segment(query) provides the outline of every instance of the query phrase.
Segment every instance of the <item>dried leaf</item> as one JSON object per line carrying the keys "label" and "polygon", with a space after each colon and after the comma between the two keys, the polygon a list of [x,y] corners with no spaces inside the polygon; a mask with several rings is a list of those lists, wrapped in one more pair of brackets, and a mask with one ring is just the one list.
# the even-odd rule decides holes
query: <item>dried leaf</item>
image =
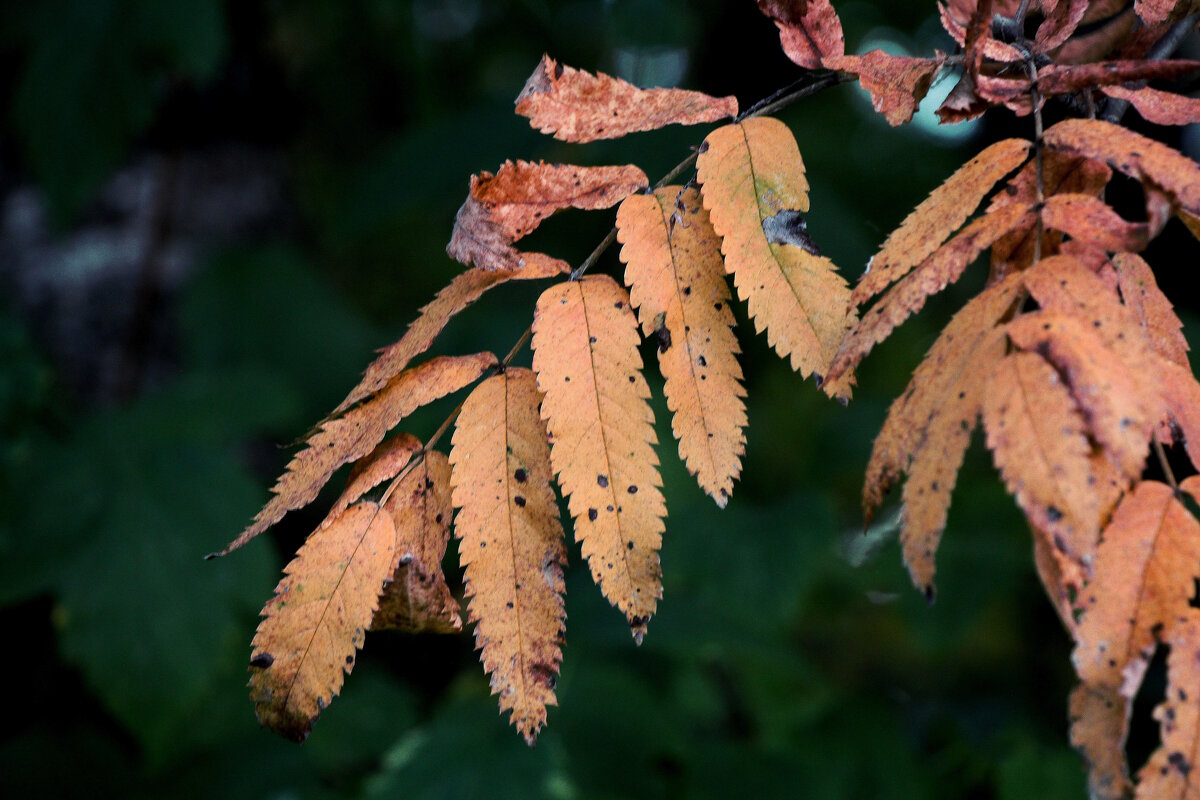
{"label": "dried leaf", "polygon": [[418,408],[464,387],[477,379],[488,369],[496,364],[495,356],[488,352],[469,356],[439,357],[403,372],[371,399],[352,409],[343,416],[326,422],[307,441],[305,447],[294,456],[272,490],[273,496],[246,529],[227,548],[216,555],[225,555],[243,545],[279,521],[288,511],[300,508],[311,502],[338,468],[370,453],[384,438],[387,432]]}
{"label": "dried leaf", "polygon": [[732,96],[717,98],[698,92],[669,88],[641,89],[625,81],[600,73],[595,75],[560,64],[546,54],[516,99],[516,113],[529,119],[532,127],[559,140],[581,143],[604,139],[616,139],[633,132],[654,130],[673,124],[690,125],[714,122],[726,117],[737,117],[738,101]]}
{"label": "dried leaf", "polygon": [[1188,344],[1182,333],[1182,323],[1176,314],[1171,303],[1158,287],[1151,268],[1140,256],[1130,253],[1119,253],[1113,257],[1112,262],[1116,267],[1122,299],[1139,323],[1146,340],[1153,351],[1161,357],[1188,369]]}
{"label": "dried leaf", "polygon": [[1047,146],[1060,152],[1102,160],[1118,170],[1145,183],[1151,183],[1174,197],[1183,210],[1194,215],[1200,214],[1200,165],[1169,147],[1132,132],[1122,126],[1098,120],[1068,119],[1045,130],[1044,139]]}
{"label": "dried leaf", "polygon": [[618,240],[624,245],[619,256],[626,265],[625,280],[646,337],[657,336],[659,366],[665,380],[664,389],[680,454],[688,470],[721,508],[725,506],[740,471],[747,422],[734,322],[720,251],[721,241],[713,229],[696,190],[672,186],[659,188],[654,195],[632,195],[623,202],[617,214]]}
{"label": "dried leaf", "polygon": [[380,444],[366,457],[355,463],[347,480],[347,485],[321,524],[323,528],[332,523],[348,507],[378,485],[393,478],[401,472],[422,448],[421,442],[413,436],[402,433]]}
{"label": "dried leaf", "polygon": [[1194,467],[1200,464],[1200,387],[1190,369],[1164,360],[1158,360],[1155,367],[1161,380],[1162,392],[1168,413],[1172,422],[1182,434],[1184,446]]}
{"label": "dried leaf", "polygon": [[1154,718],[1159,722],[1161,743],[1140,771],[1136,796],[1145,800],[1160,798],[1179,798],[1183,800],[1196,800],[1200,795],[1200,786],[1196,785],[1193,772],[1200,758],[1200,708],[1195,699],[1200,693],[1200,619],[1193,608],[1178,612],[1178,618],[1171,626],[1169,637],[1171,649],[1167,661],[1168,683],[1163,702],[1154,710]]}
{"label": "dried leaf", "polygon": [[981,412],[988,443],[1007,488],[1037,530],[1045,531],[1056,549],[1081,566],[1090,563],[1099,535],[1099,499],[1095,490],[1085,425],[1074,401],[1055,369],[1036,353],[1013,353],[999,361],[989,379]]}
{"label": "dried leaf", "polygon": [[[1041,98],[1067,94],[1129,82],[1156,79],[1174,79],[1200,69],[1200,61],[1166,61],[1124,60],[1083,64],[1049,65],[1038,71],[1038,90]],[[979,75],[977,82],[979,95],[992,102],[1003,104],[1019,115],[1027,115],[1032,111],[1031,82],[1028,76],[1010,77],[995,75]]]}
{"label": "dried leaf", "polygon": [[662,594],[659,556],[666,509],[660,489],[652,411],[647,401],[650,393],[642,373],[636,321],[625,292],[609,276],[597,275],[549,287],[538,300],[533,326],[533,366],[545,397],[541,412],[551,436],[551,459],[575,522],[575,532],[594,579],[610,602],[626,615],[635,638],[639,642]]}
{"label": "dried leaf", "polygon": [[1065,43],[1075,32],[1088,10],[1091,0],[1057,0],[1052,10],[1045,10],[1045,18],[1036,32],[1034,46],[1038,52],[1047,52]]}
{"label": "dried leaf", "polygon": [[511,368],[481,383],[469,396],[457,421],[451,453],[454,505],[460,509],[455,524],[465,576],[470,621],[475,622],[476,645],[502,711],[509,711],[511,721],[531,746],[546,721],[546,705],[557,705],[554,690],[561,660],[565,624],[563,567],[567,558],[551,477],[546,431],[538,412],[541,398],[531,371]]}
{"label": "dried leaf", "polygon": [[[967,35],[968,29],[981,4],[976,0],[949,0],[949,2],[939,2],[940,20],[944,28],[958,44],[966,50]],[[993,60],[1008,62],[1023,60],[1024,56],[1012,45],[989,36],[976,37],[981,56]],[[979,18],[990,25],[994,13],[1011,18],[1015,12],[1019,0],[998,0],[989,4]],[[977,61],[973,70],[978,71]],[[973,61],[973,56],[967,61]],[[986,27],[984,31],[990,32]]]}
{"label": "dried leaf", "polygon": [[781,44],[786,55],[796,64],[807,69],[819,69],[824,60],[844,55],[845,45],[841,22],[829,0],[757,0],[759,10],[774,21],[779,29]]}
{"label": "dried leaf", "polygon": [[1144,223],[1127,222],[1102,200],[1086,194],[1059,194],[1048,198],[1042,210],[1042,219],[1045,226],[1062,232],[1074,238],[1099,246],[1108,251],[1142,250],[1148,242],[1148,226]]}
{"label": "dried leaf", "polygon": [[1134,0],[1134,7],[1137,14],[1147,26],[1159,25],[1180,14],[1181,10],[1184,14],[1195,6],[1191,0]]}
{"label": "dried leaf", "polygon": [[925,260],[953,234],[975,210],[984,197],[999,180],[1022,165],[1029,156],[1030,143],[1024,140],[1008,139],[989,146],[952,175],[911,212],[888,238],[879,252],[869,262],[867,271],[854,288],[850,299],[857,305],[861,305]]}
{"label": "dried leaf", "polygon": [[1200,99],[1149,88],[1130,89],[1123,86],[1109,86],[1102,89],[1107,96],[1129,102],[1145,120],[1160,125],[1184,125],[1200,122]]}
{"label": "dried leaf", "polygon": [[314,530],[288,566],[270,601],[266,604],[252,646],[250,689],[260,723],[288,738],[301,742],[307,735],[319,714],[339,692],[346,674],[350,671],[376,608],[378,595],[391,565],[396,536],[392,520],[374,503],[363,501],[352,506],[331,525]]}
{"label": "dried leaf", "polygon": [[[471,177],[469,196],[458,213],[447,252],[451,257],[464,264],[486,269],[517,269],[539,254],[519,254],[512,244],[532,232],[551,214],[567,208],[593,210],[611,207],[633,192],[648,186],[646,175],[636,166],[584,167],[541,162],[507,161],[495,175],[486,171]],[[549,269],[555,268],[556,262],[550,262]]]}
{"label": "dried leaf", "polygon": [[927,93],[934,78],[945,58],[914,58],[889,55],[880,50],[872,50],[864,55],[846,56],[827,59],[825,64],[828,68],[857,75],[861,86],[870,93],[875,111],[884,115],[890,125],[897,126],[910,122],[920,103]]}
{"label": "dried leaf", "polygon": [[1089,768],[1088,784],[1090,800],[1128,800],[1131,789],[1124,749],[1128,731],[1132,701],[1114,688],[1082,684],[1072,691],[1069,702],[1070,734],[1072,744],[1084,758]]}
{"label": "dried leaf", "polygon": [[1035,569],[1046,593],[1065,628],[1073,637],[1075,626],[1073,599],[1084,584],[1086,575],[1081,565],[1071,560],[1055,546],[1052,534],[1031,526]]}
{"label": "dried leaf", "polygon": [[552,259],[530,259],[524,265],[513,270],[499,269],[489,271],[470,269],[459,274],[435,296],[434,300],[420,310],[420,314],[398,341],[389,346],[368,366],[361,381],[332,413],[336,415],[382,388],[393,378],[405,369],[413,359],[427,350],[452,318],[479,299],[488,289],[512,280],[533,280],[554,277],[570,270],[565,262]]}
{"label": "dried leaf", "polygon": [[733,275],[739,296],[746,301],[758,332],[767,331],[768,341],[782,358],[790,357],[791,367],[805,376],[811,373],[824,374],[851,319],[846,312],[849,290],[831,261],[817,254],[806,234],[802,213],[809,211],[809,202],[803,162],[790,130],[778,120],[761,117],[719,128],[706,138],[697,161],[697,172],[714,230],[722,236],[726,270]]}
{"label": "dried leaf", "polygon": [[[1119,13],[1105,13],[1093,20],[1087,18],[1092,14],[1085,15],[1084,24],[1092,28],[1086,32],[1075,36],[1059,49],[1056,60],[1059,64],[1071,64],[1095,62],[1112,55],[1122,43],[1126,41],[1133,30],[1137,19],[1131,7]],[[1089,9],[1102,9],[1106,4],[1093,1]],[[1126,0],[1112,0],[1119,6],[1123,6]],[[1091,27],[1090,23],[1104,19],[1097,27]]]}
{"label": "dried leaf", "polygon": [[397,630],[409,633],[458,633],[462,628],[459,606],[447,583],[441,566],[449,539],[453,508],[451,500],[451,467],[445,455],[436,451],[428,451],[421,461],[400,478],[384,506],[396,528],[396,543],[390,577],[379,599],[379,607],[372,621],[371,630]]}

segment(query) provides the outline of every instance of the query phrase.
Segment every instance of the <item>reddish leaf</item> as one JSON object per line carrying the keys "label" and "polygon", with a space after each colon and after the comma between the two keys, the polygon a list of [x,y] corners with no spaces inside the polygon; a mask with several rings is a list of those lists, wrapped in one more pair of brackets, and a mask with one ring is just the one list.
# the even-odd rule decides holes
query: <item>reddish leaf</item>
{"label": "reddish leaf", "polygon": [[841,22],[829,0],[757,0],[759,10],[774,21],[779,29],[782,48],[787,56],[796,64],[807,69],[819,69],[825,59],[844,55],[845,45]]}
{"label": "reddish leaf", "polygon": [[944,58],[913,58],[888,55],[879,49],[860,56],[845,56],[827,59],[826,66],[832,69],[852,73],[858,76],[860,85],[870,93],[876,112],[884,114],[890,125],[897,126],[909,122],[928,91],[934,77],[943,62]]}
{"label": "reddish leaf", "polygon": [[1042,219],[1045,226],[1065,233],[1073,238],[1099,246],[1108,251],[1129,251],[1145,249],[1148,239],[1148,226],[1144,223],[1131,223],[1124,220],[1109,206],[1098,198],[1083,194],[1059,194],[1048,198],[1042,210]]}
{"label": "reddish leaf", "polygon": [[1104,93],[1110,97],[1128,101],[1145,120],[1160,125],[1184,125],[1200,122],[1200,98],[1189,97],[1150,88],[1129,89],[1123,86],[1108,86],[1103,89]]}

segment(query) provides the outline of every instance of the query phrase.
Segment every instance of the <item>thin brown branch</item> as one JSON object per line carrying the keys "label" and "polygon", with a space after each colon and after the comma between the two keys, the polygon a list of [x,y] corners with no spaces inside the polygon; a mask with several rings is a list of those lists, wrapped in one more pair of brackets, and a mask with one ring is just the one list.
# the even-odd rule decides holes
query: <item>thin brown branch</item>
{"label": "thin brown branch", "polygon": [[1157,435],[1156,433],[1152,437],[1153,447],[1165,478],[1168,484],[1177,495],[1179,491],[1178,484],[1163,447]]}

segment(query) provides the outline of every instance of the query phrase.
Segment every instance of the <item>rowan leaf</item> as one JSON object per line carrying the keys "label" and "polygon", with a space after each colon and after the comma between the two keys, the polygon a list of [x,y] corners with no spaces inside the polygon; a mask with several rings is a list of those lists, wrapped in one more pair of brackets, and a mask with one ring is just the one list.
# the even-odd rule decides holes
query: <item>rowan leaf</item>
{"label": "rowan leaf", "polygon": [[1118,86],[1105,86],[1102,91],[1109,97],[1129,102],[1143,119],[1158,125],[1186,125],[1200,122],[1200,98],[1194,98],[1146,87],[1134,89]]}
{"label": "rowan leaf", "polygon": [[468,356],[438,357],[401,373],[369,400],[349,410],[345,415],[325,422],[292,459],[272,490],[273,496],[244,531],[227,548],[216,555],[225,555],[243,545],[279,521],[288,511],[300,508],[311,502],[339,467],[369,454],[384,438],[387,432],[418,408],[467,386],[497,363],[492,353],[479,353]]}
{"label": "rowan leaf", "polygon": [[713,230],[697,190],[668,185],[649,195],[632,195],[623,202],[617,213],[618,240],[624,245],[619,256],[626,265],[625,280],[646,337],[657,337],[659,366],[664,378],[664,393],[672,416],[672,430],[679,443],[679,455],[702,489],[724,508],[740,471],[745,442],[744,429],[747,423],[738,345],[720,251],[721,240]]}
{"label": "rowan leaf", "polygon": [[735,96],[716,98],[700,92],[669,88],[641,89],[623,80],[600,73],[594,75],[561,64],[545,54],[516,100],[516,113],[529,119],[532,127],[559,140],[579,143],[619,138],[629,133],[654,130],[673,124],[690,125],[714,122],[723,118],[737,116],[738,104]]}
{"label": "rowan leaf", "polygon": [[347,508],[375,487],[399,474],[422,448],[421,442],[413,436],[402,433],[380,444],[366,457],[355,463],[347,480],[347,485],[321,524],[325,526],[332,523]]}
{"label": "rowan leaf", "polygon": [[989,146],[959,169],[917,206],[889,236],[880,250],[868,264],[868,269],[854,288],[850,298],[855,305],[861,305],[928,258],[963,224],[997,182],[1022,165],[1029,156],[1030,142],[1018,139],[1008,139]]}
{"label": "rowan leaf", "polygon": [[759,10],[774,21],[779,30],[781,45],[788,58],[801,67],[808,69],[819,69],[825,59],[844,55],[845,49],[844,35],[840,19],[829,0],[757,0]]}
{"label": "rowan leaf", "polygon": [[[517,160],[505,162],[496,174],[485,171],[471,177],[469,195],[458,213],[447,252],[455,261],[485,269],[516,269],[529,262],[549,258],[541,255],[520,253],[511,245],[536,229],[552,213],[568,208],[593,210],[612,207],[633,192],[649,185],[643,171],[634,165],[587,167]],[[554,269],[560,262],[539,265],[540,269]]]}
{"label": "rowan leaf", "polygon": [[873,50],[863,55],[841,56],[826,59],[825,64],[828,68],[857,75],[861,86],[870,93],[875,111],[884,115],[889,125],[898,126],[910,122],[944,62],[944,58],[915,58],[889,55],[880,50]]}
{"label": "rowan leaf", "polygon": [[1128,39],[1138,23],[1134,10],[1126,7],[1126,0],[1108,0],[1104,3],[1093,0],[1081,26],[1087,29],[1085,33],[1078,33],[1060,47],[1055,60],[1060,64],[1090,63],[1109,57]]}
{"label": "rowan leaf", "polygon": [[[988,32],[994,14],[1012,17],[1018,5],[1012,0],[996,0],[996,2],[987,2],[982,14],[978,13],[982,4],[977,0],[949,0],[945,2],[939,2],[939,17],[943,27],[956,43],[966,50],[969,28],[973,19],[978,15],[979,20],[986,22],[987,27],[980,26],[982,31]],[[989,59],[1009,62],[1023,60],[1021,52],[1012,45],[988,36],[975,36],[978,43],[975,49],[979,51],[979,55]],[[978,72],[978,63],[973,61],[973,57],[965,60],[969,63],[974,63],[974,71]]]}
{"label": "rowan leaf", "polygon": [[1179,8],[1190,9],[1193,4],[1188,0],[1134,0],[1134,8],[1139,18],[1148,26],[1155,26],[1163,23],[1176,14]]}
{"label": "rowan leaf", "polygon": [[1104,161],[1114,168],[1144,183],[1151,184],[1173,197],[1185,211],[1193,215],[1200,215],[1200,166],[1174,149],[1135,133],[1121,126],[1099,120],[1081,119],[1067,119],[1045,130],[1043,140],[1049,148],[1072,155],[1081,156]]}
{"label": "rowan leaf", "polygon": [[1124,695],[1132,697],[1156,642],[1156,634],[1186,612],[1195,590],[1195,579],[1200,576],[1200,525],[1180,502],[1170,487],[1154,481],[1141,481],[1121,502],[1103,533],[1095,564],[1094,577],[1079,599],[1083,614],[1077,632],[1077,643],[1072,659],[1079,677],[1087,684],[1122,689]]}
{"label": "rowan leaf", "polygon": [[1088,787],[1090,800],[1128,800],[1132,788],[1129,777],[1124,748],[1128,732],[1132,701],[1114,688],[1081,684],[1072,691],[1069,702],[1070,736],[1072,744],[1084,758],[1088,766]]}
{"label": "rowan leaf", "polygon": [[451,500],[451,468],[445,454],[430,450],[398,480],[384,506],[397,532],[391,572],[379,598],[379,607],[372,620],[370,630],[397,630],[408,633],[456,633],[462,629],[459,605],[447,584],[441,565],[449,539],[453,508]]}
{"label": "rowan leaf", "polygon": [[[1038,71],[1037,80],[1038,93],[1042,98],[1137,81],[1178,78],[1200,69],[1200,62],[1179,60],[1169,61],[1125,60],[1080,64],[1048,65]],[[978,79],[979,94],[993,103],[1002,103],[1019,115],[1026,115],[1032,111],[1032,83],[1028,76],[1007,77],[999,75],[980,75]]]}
{"label": "rowan leaf", "polygon": [[1194,468],[1200,464],[1200,387],[1190,369],[1165,360],[1159,360],[1155,366],[1161,379],[1162,392],[1167,411],[1173,424],[1182,433],[1183,443]]}
{"label": "rowan leaf", "polygon": [[1073,316],[1045,311],[1022,315],[1007,326],[1009,337],[1019,349],[1040,352],[1061,371],[1094,437],[1112,456],[1128,480],[1136,479],[1142,472],[1152,432],[1158,417],[1152,409],[1157,403],[1155,393],[1139,385],[1124,363],[1093,329],[1091,324]]}
{"label": "rowan leaf", "polygon": [[965,269],[986,249],[1002,236],[1027,221],[1033,214],[1029,206],[1013,204],[1001,207],[973,221],[886,292],[842,341],[829,372],[829,381],[836,382],[850,374],[873,348],[888,337],[897,327],[923,307],[929,296],[941,291],[960,277]]}
{"label": "rowan leaf", "polygon": [[726,271],[733,274],[739,296],[746,301],[758,333],[766,330],[769,344],[802,375],[825,373],[851,320],[846,311],[849,291],[832,261],[822,256],[807,235],[802,213],[809,211],[808,187],[799,150],[788,126],[772,118],[760,117],[718,128],[706,138],[697,161],[697,173],[713,227],[721,237]]}
{"label": "rowan leaf", "polygon": [[1043,2],[1045,18],[1036,31],[1034,44],[1037,50],[1044,53],[1062,45],[1072,36],[1084,18],[1091,4],[1091,0],[1057,0],[1053,3]]}
{"label": "rowan leaf", "polygon": [[473,269],[463,271],[441,290],[429,304],[420,309],[419,315],[399,340],[386,348],[367,368],[362,379],[333,412],[336,415],[382,388],[411,363],[412,359],[426,351],[452,318],[479,299],[488,289],[512,280],[537,280],[561,275],[569,271],[567,263],[552,259],[529,259],[524,265],[511,270],[499,269],[489,271]]}
{"label": "rowan leaf", "polygon": [[285,570],[285,574],[264,609],[252,646],[250,689],[260,723],[292,740],[305,739],[319,714],[339,692],[346,674],[350,671],[377,606],[377,599],[391,564],[396,535],[390,516],[373,503],[364,500],[348,508],[333,524],[314,530]]}
{"label": "rowan leaf", "polygon": [[659,558],[666,509],[660,489],[652,411],[648,403],[649,389],[642,374],[636,321],[626,293],[609,276],[597,275],[549,287],[538,300],[533,325],[533,363],[539,389],[545,394],[541,413],[551,437],[551,459],[575,524],[575,533],[596,582],[610,602],[625,614],[639,644],[662,591]]}
{"label": "rowan leaf", "polygon": [[1099,246],[1108,251],[1130,251],[1143,249],[1148,242],[1148,224],[1126,222],[1106,203],[1096,197],[1085,194],[1057,194],[1047,199],[1041,212],[1044,226],[1065,233],[1073,238]]}
{"label": "rowan leaf", "polygon": [[1167,661],[1168,683],[1163,702],[1154,710],[1154,718],[1159,722],[1161,743],[1139,772],[1136,797],[1145,800],[1160,798],[1179,798],[1183,800],[1195,800],[1200,797],[1200,787],[1194,783],[1193,771],[1200,759],[1200,708],[1195,699],[1200,693],[1200,619],[1194,609],[1183,609],[1177,613],[1178,619],[1171,625],[1168,637],[1171,649]]}
{"label": "rowan leaf", "polygon": [[1054,548],[1079,565],[1090,564],[1100,531],[1099,503],[1089,457],[1091,451],[1084,422],[1071,395],[1054,368],[1038,354],[1014,352],[1001,360],[990,375],[981,409],[987,443],[1006,486],[1035,529],[1046,533]]}
{"label": "rowan leaf", "polygon": [[469,396],[457,420],[450,457],[454,504],[459,510],[454,524],[464,571],[470,621],[475,623],[476,646],[501,708],[531,746],[546,721],[546,705],[557,705],[554,690],[561,660],[565,623],[563,567],[566,562],[566,550],[551,481],[550,455],[545,427],[539,415],[540,395],[532,371],[511,368],[482,382]]}

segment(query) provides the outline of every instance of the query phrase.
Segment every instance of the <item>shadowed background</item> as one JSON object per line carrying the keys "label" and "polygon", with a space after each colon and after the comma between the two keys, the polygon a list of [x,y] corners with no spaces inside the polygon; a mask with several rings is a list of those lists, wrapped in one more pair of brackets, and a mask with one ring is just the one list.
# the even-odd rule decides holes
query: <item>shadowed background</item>
{"label": "shadowed background", "polygon": [[[700,143],[706,128],[677,128],[579,147],[540,136],[512,112],[512,101],[544,51],[572,66],[616,74],[642,85],[679,85],[752,103],[800,77],[750,0],[589,0],[572,3],[396,0],[222,2],[218,0],[9,0],[0,4],[0,617],[12,669],[0,742],[0,794],[6,797],[404,798],[479,797],[613,798],[634,797],[985,798],[1082,797],[1083,772],[1065,737],[1070,645],[1033,575],[1029,537],[977,437],[962,471],[939,561],[939,599],[931,608],[910,586],[889,526],[862,533],[857,500],[863,468],[886,409],[953,310],[985,280],[981,263],[866,362],[851,406],[832,404],[775,358],[738,307],[750,422],[744,472],[727,510],[719,511],[679,466],[664,403],[655,400],[669,518],[663,551],[664,598],[643,646],[635,649],[622,617],[604,603],[572,543],[560,704],[533,750],[498,715],[468,635],[438,638],[373,633],[342,693],[301,747],[259,729],[244,687],[251,635],[282,566],[328,505],[291,514],[268,536],[216,563],[201,557],[232,539],[261,504],[293,441],[340,400],[369,361],[459,269],[443,251],[469,175],[515,157],[592,164],[636,162],[655,180]],[[812,187],[811,236],[851,279],[910,208],[988,140],[1032,132],[1028,119],[936,129],[930,112],[952,81],[940,82],[915,125],[890,130],[856,86],[837,87],[782,112],[801,146]],[[953,49],[927,3],[839,2],[849,50],[920,54]],[[432,352],[506,351],[525,328],[541,286],[506,285],[454,321]],[[609,230],[613,213],[565,212],[542,226],[528,245],[578,263]],[[427,437],[455,403],[451,399],[415,415],[405,429]],[[1175,222],[1149,255],[1195,247]],[[1169,272],[1159,278],[1190,324],[1196,318]],[[614,249],[596,268],[620,275]],[[1185,150],[1196,139],[1157,131]],[[647,377],[661,387],[649,347]]]}

